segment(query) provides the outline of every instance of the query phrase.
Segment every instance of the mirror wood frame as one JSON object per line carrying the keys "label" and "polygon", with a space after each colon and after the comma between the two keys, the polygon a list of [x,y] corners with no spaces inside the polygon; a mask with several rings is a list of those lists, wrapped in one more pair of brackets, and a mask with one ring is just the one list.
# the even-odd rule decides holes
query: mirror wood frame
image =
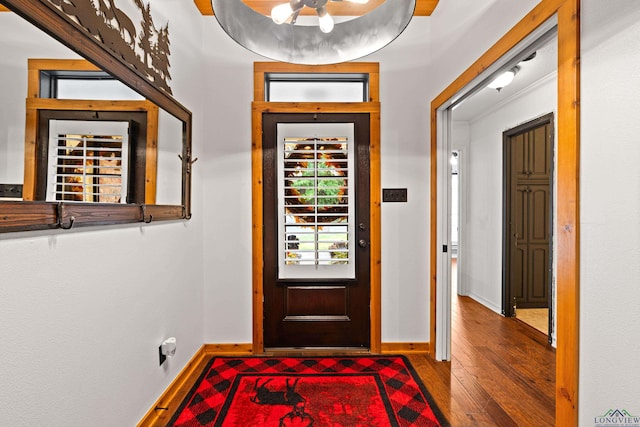
{"label": "mirror wood frame", "polygon": [[0,0],[0,3],[52,37],[125,84],[181,121],[183,125],[182,139],[182,188],[181,205],[119,204],[66,203],[60,202],[28,201],[0,201],[0,233],[58,228],[67,229],[76,226],[120,224],[164,220],[191,219],[191,168],[193,162],[191,156],[192,113],[166,92],[154,84],[95,38],[91,37],[84,29],[67,18],[50,3],[46,0]]}

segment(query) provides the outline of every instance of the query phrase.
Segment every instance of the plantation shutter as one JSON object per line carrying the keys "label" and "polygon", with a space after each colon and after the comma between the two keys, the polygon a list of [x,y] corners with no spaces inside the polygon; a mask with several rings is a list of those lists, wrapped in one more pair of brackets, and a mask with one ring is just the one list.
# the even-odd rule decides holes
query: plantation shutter
{"label": "plantation shutter", "polygon": [[104,203],[127,203],[127,166],[129,139],[129,122],[54,120],[49,120],[49,156],[47,180],[47,201],[87,202]]}
{"label": "plantation shutter", "polygon": [[291,123],[279,123],[278,128],[278,194],[279,278],[355,278],[354,233],[354,210],[355,200],[353,123],[321,123],[313,124]]}

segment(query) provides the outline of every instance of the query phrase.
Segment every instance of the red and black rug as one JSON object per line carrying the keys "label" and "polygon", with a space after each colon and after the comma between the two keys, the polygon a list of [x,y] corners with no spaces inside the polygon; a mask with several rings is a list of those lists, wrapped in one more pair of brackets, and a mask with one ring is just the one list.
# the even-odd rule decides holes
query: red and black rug
{"label": "red and black rug", "polygon": [[277,358],[255,357],[213,357],[167,426],[176,427],[217,426],[342,426],[346,427],[365,426],[444,426],[448,424],[407,359],[402,356],[367,356],[363,357],[297,357]]}

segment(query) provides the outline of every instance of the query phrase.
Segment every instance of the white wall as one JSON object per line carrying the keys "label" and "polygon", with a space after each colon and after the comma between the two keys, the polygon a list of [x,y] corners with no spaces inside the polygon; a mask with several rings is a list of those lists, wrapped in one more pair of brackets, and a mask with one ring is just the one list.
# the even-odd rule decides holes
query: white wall
{"label": "white wall", "polygon": [[[64,231],[8,233],[0,235],[0,337],[3,348],[0,358],[0,426],[131,426],[137,423],[203,343],[203,292],[202,217],[196,214],[192,220],[127,226],[80,228]],[[157,26],[170,20],[172,86],[175,96],[196,114],[201,110],[202,97],[197,87],[202,74],[197,62],[200,46],[199,14],[195,7],[186,7],[181,0],[167,0],[153,3],[152,13]],[[158,366],[158,346],[167,336],[176,336],[178,343],[177,355],[162,367]],[[194,193],[195,210],[202,197],[196,169]],[[197,124],[194,130],[194,141],[197,151],[202,139],[202,129]],[[0,29],[5,30],[5,20],[18,19],[14,14],[0,13]],[[41,57],[61,57],[56,51],[43,51]],[[24,108],[26,85],[20,91],[20,108]],[[24,40],[16,30],[4,39]],[[5,80],[0,96],[4,98],[9,83]],[[19,138],[23,141],[24,123]]]}
{"label": "white wall", "polygon": [[206,110],[196,119],[203,123],[205,136],[201,152],[197,153],[204,161],[197,165],[202,171],[204,193],[202,214],[204,222],[203,238],[204,258],[204,304],[205,308],[204,343],[252,343],[252,267],[251,176],[251,102],[253,98],[253,62],[266,60],[240,46],[227,36],[213,17],[206,17],[203,29],[202,60],[207,71],[203,92],[208,102]]}
{"label": "white wall", "polygon": [[380,62],[381,136],[381,176],[382,188],[408,188],[408,203],[382,203],[382,342],[429,342],[429,283],[426,279],[429,274],[429,246],[430,242],[429,223],[424,215],[429,209],[429,180],[430,174],[428,158],[429,148],[429,86],[425,84],[425,73],[431,58],[430,46],[425,41],[431,38],[431,19],[415,17],[398,39],[380,51],[363,59]]}
{"label": "white wall", "polygon": [[625,409],[633,415],[640,416],[640,371],[637,364],[640,351],[640,312],[635,304],[640,298],[640,176],[640,123],[637,118],[640,111],[640,3],[634,0],[617,0],[613,1],[583,0],[583,30],[581,64],[581,161],[580,166],[581,236],[580,365],[580,425],[594,426],[594,418],[611,409]]}

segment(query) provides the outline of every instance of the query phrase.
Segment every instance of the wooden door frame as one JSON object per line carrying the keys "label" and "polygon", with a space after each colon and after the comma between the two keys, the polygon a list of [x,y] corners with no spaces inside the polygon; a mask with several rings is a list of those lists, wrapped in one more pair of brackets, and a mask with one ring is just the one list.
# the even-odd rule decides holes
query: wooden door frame
{"label": "wooden door frame", "polygon": [[430,196],[431,200],[430,249],[430,353],[434,356],[436,333],[436,304],[437,264],[439,256],[437,236],[437,177],[438,121],[440,108],[491,65],[497,61],[540,26],[557,14],[558,25],[558,102],[556,142],[558,163],[557,172],[557,301],[556,398],[556,426],[578,426],[579,336],[580,218],[579,182],[580,140],[580,0],[543,0],[432,101],[430,110],[431,122],[430,134],[431,144],[430,167],[431,171]]}
{"label": "wooden door frame", "polygon": [[[370,353],[381,353],[381,184],[380,141],[379,63],[350,63],[321,66],[312,66],[265,62],[256,62],[254,66],[254,100],[252,104],[252,291],[253,337],[252,350],[254,354],[264,354],[263,269],[263,184],[262,135],[263,115],[270,113],[365,113],[370,114],[370,288]],[[369,102],[337,103],[268,102],[264,100],[265,76],[267,72],[290,73],[369,73]]]}
{"label": "wooden door frame", "polygon": [[503,132],[503,188],[502,255],[502,314],[509,318],[515,314],[511,305],[512,299],[512,288],[509,281],[511,270],[510,266],[511,262],[510,238],[511,238],[509,223],[512,207],[510,193],[513,183],[510,176],[511,162],[509,154],[512,148],[508,145],[513,137],[549,124],[552,131],[550,143],[551,159],[551,165],[549,181],[549,204],[550,208],[549,217],[549,261],[551,268],[549,272],[548,301],[547,306],[549,310],[548,335],[548,342],[552,343],[552,305],[554,297],[553,292],[553,272],[556,267],[553,263],[553,241],[555,234],[554,220],[556,204],[554,198],[554,190],[555,152],[556,148],[555,139],[555,118],[552,112],[507,130]]}

